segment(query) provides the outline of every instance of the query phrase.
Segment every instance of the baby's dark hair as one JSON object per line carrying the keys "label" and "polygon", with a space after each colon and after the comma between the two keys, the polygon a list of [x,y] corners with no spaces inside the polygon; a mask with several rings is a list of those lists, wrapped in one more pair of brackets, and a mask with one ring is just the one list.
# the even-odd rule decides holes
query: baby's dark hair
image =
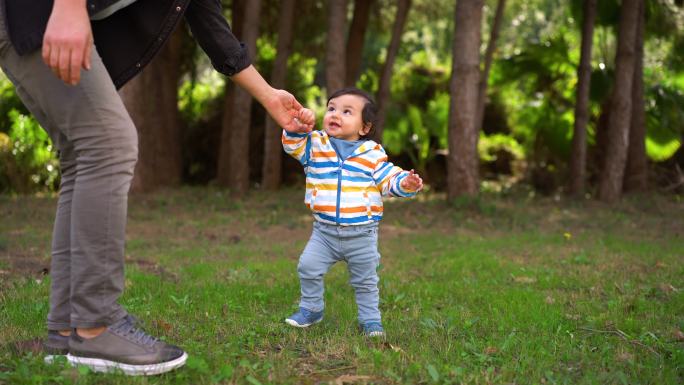
{"label": "baby's dark hair", "polygon": [[374,100],[370,94],[364,91],[354,87],[347,87],[336,91],[329,96],[327,103],[332,99],[336,98],[343,95],[356,95],[366,100],[362,112],[362,120],[364,125],[371,124],[371,128],[367,134],[362,136],[363,139],[372,138],[376,130],[378,109]]}

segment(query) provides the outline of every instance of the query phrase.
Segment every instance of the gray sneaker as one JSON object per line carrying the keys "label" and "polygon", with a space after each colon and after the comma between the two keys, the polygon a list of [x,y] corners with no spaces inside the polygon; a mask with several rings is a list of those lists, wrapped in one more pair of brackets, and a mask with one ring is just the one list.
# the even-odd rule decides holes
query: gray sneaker
{"label": "gray sneaker", "polygon": [[55,358],[59,356],[66,356],[69,352],[69,336],[63,336],[56,331],[49,330],[46,340],[43,341],[43,350],[45,354],[44,360],[46,363],[50,363],[54,362]]}
{"label": "gray sneaker", "polygon": [[180,348],[166,343],[147,334],[136,326],[134,318],[130,315],[111,325],[99,336],[89,339],[85,339],[72,332],[69,342],[70,352],[66,359],[73,365],[84,365],[97,372],[107,372],[119,370],[128,375],[154,375],[170,371],[184,365],[188,355]]}

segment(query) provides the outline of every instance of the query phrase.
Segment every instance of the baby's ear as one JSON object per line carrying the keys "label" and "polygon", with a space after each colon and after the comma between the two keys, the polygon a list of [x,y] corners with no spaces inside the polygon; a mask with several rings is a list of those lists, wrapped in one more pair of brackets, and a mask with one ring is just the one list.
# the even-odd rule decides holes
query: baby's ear
{"label": "baby's ear", "polygon": [[369,123],[365,123],[360,132],[361,137],[362,136],[366,136],[370,131],[372,127],[372,123],[368,122]]}

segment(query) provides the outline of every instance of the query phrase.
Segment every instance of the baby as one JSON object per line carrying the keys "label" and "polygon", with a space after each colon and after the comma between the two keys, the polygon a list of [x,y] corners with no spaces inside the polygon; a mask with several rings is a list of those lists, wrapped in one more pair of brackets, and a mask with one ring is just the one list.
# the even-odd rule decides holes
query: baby
{"label": "baby", "polygon": [[[358,308],[358,320],[365,336],[384,337],[385,333],[381,321],[377,269],[380,257],[378,250],[378,224],[383,214],[382,196],[413,197],[423,186],[422,179],[413,171],[405,171],[389,162],[382,146],[369,138],[374,131],[377,108],[370,95],[356,88],[344,88],[332,94],[328,101],[322,129],[307,134],[283,131],[282,141],[285,152],[295,158],[304,166],[306,174],[306,188],[305,203],[312,211],[314,218],[313,233],[299,260],[298,271],[301,287],[301,297],[298,311],[284,321],[290,325],[298,327],[307,327],[322,320],[324,307],[323,294],[324,290],[323,277],[334,263],[345,260],[351,277],[350,282],[354,289]],[[315,116],[311,110],[303,109],[299,118],[309,121]]]}

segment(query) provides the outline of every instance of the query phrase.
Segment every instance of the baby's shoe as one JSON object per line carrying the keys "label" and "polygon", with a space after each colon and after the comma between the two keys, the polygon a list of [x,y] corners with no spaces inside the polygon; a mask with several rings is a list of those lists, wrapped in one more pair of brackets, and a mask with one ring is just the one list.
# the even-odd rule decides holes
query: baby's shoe
{"label": "baby's shoe", "polygon": [[372,321],[366,323],[362,325],[363,334],[367,337],[380,337],[384,338],[385,336],[384,328],[380,322]]}
{"label": "baby's shoe", "polygon": [[323,311],[317,312],[313,312],[307,309],[300,307],[298,311],[284,321],[292,326],[303,328],[307,327],[315,323],[322,321],[323,317]]}

